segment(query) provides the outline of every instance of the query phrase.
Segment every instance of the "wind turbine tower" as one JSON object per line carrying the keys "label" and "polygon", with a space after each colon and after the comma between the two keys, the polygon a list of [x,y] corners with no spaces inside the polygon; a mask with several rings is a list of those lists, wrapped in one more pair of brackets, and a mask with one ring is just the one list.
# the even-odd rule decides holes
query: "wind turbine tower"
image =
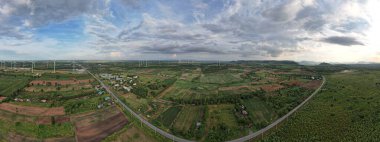
{"label": "wind turbine tower", "polygon": [[54,59],[54,64],[53,62],[54,66],[53,73],[57,72],[56,71],[56,63]]}
{"label": "wind turbine tower", "polygon": [[73,73],[75,70],[75,61],[73,61]]}
{"label": "wind turbine tower", "polygon": [[34,72],[34,62],[32,60],[32,65],[31,70],[33,74]]}

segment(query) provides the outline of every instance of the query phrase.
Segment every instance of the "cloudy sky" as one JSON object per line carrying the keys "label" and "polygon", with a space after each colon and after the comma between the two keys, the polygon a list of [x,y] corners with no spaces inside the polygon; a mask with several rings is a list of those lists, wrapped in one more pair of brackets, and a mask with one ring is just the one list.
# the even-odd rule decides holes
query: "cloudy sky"
{"label": "cloudy sky", "polygon": [[380,1],[376,0],[0,0],[0,59],[29,59],[36,60],[40,59],[55,60],[64,59],[119,60],[146,59],[150,60],[159,59],[165,59],[240,60],[280,60],[344,62],[357,62],[361,61],[374,62],[380,62]]}

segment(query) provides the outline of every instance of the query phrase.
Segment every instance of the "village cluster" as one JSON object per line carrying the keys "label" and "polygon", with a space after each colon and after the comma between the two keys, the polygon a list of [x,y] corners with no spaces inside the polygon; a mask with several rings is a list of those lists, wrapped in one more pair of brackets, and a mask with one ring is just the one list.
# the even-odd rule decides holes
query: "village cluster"
{"label": "village cluster", "polygon": [[133,88],[133,87],[137,85],[137,81],[138,77],[137,75],[127,76],[126,78],[120,75],[105,73],[100,74],[100,76],[101,78],[109,81],[110,82],[110,86],[114,87],[112,88],[118,91],[131,92]]}

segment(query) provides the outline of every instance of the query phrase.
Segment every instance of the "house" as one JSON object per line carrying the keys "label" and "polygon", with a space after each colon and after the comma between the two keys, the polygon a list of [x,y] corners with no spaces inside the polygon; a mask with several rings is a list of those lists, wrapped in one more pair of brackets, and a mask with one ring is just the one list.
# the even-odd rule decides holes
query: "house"
{"label": "house", "polygon": [[197,129],[198,128],[202,125],[201,122],[197,122],[196,125]]}
{"label": "house", "polygon": [[96,93],[99,95],[103,95],[105,92],[100,90]]}
{"label": "house", "polygon": [[110,97],[105,97],[104,100],[107,101],[111,99]]}
{"label": "house", "polygon": [[123,86],[123,89],[128,92],[129,92],[133,89],[132,88],[131,86],[125,87],[127,86]]}
{"label": "house", "polygon": [[248,115],[248,112],[244,110],[242,110],[242,114],[244,115]]}
{"label": "house", "polygon": [[123,78],[119,76],[118,76],[114,78],[116,79],[114,80],[119,81],[123,81]]}

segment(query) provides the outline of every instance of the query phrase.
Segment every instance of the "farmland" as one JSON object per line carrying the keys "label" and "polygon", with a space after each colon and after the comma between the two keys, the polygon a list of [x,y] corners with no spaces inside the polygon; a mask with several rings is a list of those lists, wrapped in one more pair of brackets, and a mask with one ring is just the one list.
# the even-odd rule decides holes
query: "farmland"
{"label": "farmland", "polygon": [[30,77],[22,75],[16,74],[0,74],[0,95],[3,96],[9,96],[11,95],[18,90],[21,89],[27,85],[29,81]]}
{"label": "farmland", "polygon": [[[321,76],[315,72],[311,72],[298,65],[291,62],[278,62],[260,63],[250,62],[228,63],[216,66],[211,63],[179,64],[175,64],[168,62],[164,62],[161,64],[150,63],[151,67],[145,67],[140,65],[135,62],[112,62],[114,63],[91,64],[85,65],[109,86],[111,90],[117,93],[121,100],[136,112],[142,117],[161,129],[187,139],[202,141],[224,141],[240,137],[256,131],[270,124],[277,119],[285,114],[304,100],[321,84]],[[229,132],[229,136],[224,134]]]}
{"label": "farmland", "polygon": [[[9,141],[13,140],[24,141],[88,141],[90,137],[94,140],[99,141],[123,128],[129,122],[124,114],[118,108],[110,97],[99,85],[93,78],[81,69],[70,69],[74,65],[66,62],[57,62],[56,71],[54,74],[51,65],[47,67],[48,62],[41,61],[36,63],[33,73],[25,63],[22,68],[8,68],[0,70],[0,96],[2,101],[0,104],[0,134],[1,139]],[[97,131],[102,128],[105,131]],[[82,126],[78,124],[79,119]]]}
{"label": "farmland", "polygon": [[[80,63],[100,79],[126,104],[143,118],[160,129],[186,139],[197,141],[225,141],[241,137],[257,131],[267,126],[287,113],[302,102],[322,84],[321,74],[326,74],[328,81],[326,89],[321,92],[322,96],[327,93],[325,99],[337,93],[341,94],[358,93],[359,87],[367,88],[365,94],[373,94],[364,99],[358,95],[349,100],[336,97],[337,102],[324,104],[326,108],[317,105],[310,109],[314,100],[285,123],[279,126],[278,130],[268,134],[262,141],[276,141],[283,139],[285,132],[305,133],[305,140],[326,140],[321,138],[310,139],[309,135],[313,135],[318,132],[306,133],[297,129],[302,125],[311,129],[318,129],[300,120],[306,120],[314,122],[312,118],[319,118],[315,115],[298,118],[303,113],[313,113],[312,109],[330,111],[325,113],[332,118],[341,116],[337,119],[325,120],[317,124],[326,123],[333,123],[333,120],[347,125],[353,121],[357,122],[354,127],[360,127],[359,122],[363,123],[369,114],[366,110],[372,110],[362,105],[357,104],[359,100],[364,101],[376,107],[374,102],[376,89],[380,81],[373,79],[379,72],[367,70],[344,71],[336,70],[332,72],[324,70],[318,66],[302,66],[292,62],[227,62],[216,65],[211,62],[188,64],[180,64],[171,62],[151,63],[149,67],[142,66],[132,61],[124,62]],[[92,141],[122,141],[127,138],[134,142],[142,139],[149,141],[164,140],[154,132],[145,132],[147,128],[131,118],[129,114],[121,110],[104,88],[90,75],[82,69],[72,69],[72,64],[65,62],[57,62],[59,67],[54,74],[50,68],[38,65],[32,74],[27,69],[5,70],[1,72],[4,82],[11,82],[7,85],[14,85],[14,89],[6,90],[8,95],[0,95],[3,101],[0,105],[0,121],[6,131],[2,132],[4,139],[16,138],[20,139],[41,140]],[[339,129],[327,128],[332,133],[346,130],[355,131],[350,127],[339,127]],[[372,83],[360,82],[349,82],[361,78],[366,78]],[[353,103],[346,107],[338,106],[342,104]],[[291,142],[296,137],[302,135],[288,137]],[[347,116],[352,116],[352,120],[345,120]],[[340,110],[333,111],[329,110],[335,107]],[[341,115],[346,109],[351,110]],[[329,101],[321,100],[321,103]],[[331,128],[337,124],[331,124]],[[43,132],[49,130],[53,132]]]}
{"label": "farmland", "polygon": [[380,72],[367,70],[356,70],[358,71],[346,72],[338,72],[327,76],[327,83],[322,92],[315,97],[311,102],[299,111],[296,115],[289,118],[288,122],[284,124],[277,130],[263,139],[262,141],[347,141],[370,141],[380,139],[379,135],[380,131],[379,111],[378,111],[380,99],[378,92],[380,91],[378,85],[380,80],[378,78]]}

